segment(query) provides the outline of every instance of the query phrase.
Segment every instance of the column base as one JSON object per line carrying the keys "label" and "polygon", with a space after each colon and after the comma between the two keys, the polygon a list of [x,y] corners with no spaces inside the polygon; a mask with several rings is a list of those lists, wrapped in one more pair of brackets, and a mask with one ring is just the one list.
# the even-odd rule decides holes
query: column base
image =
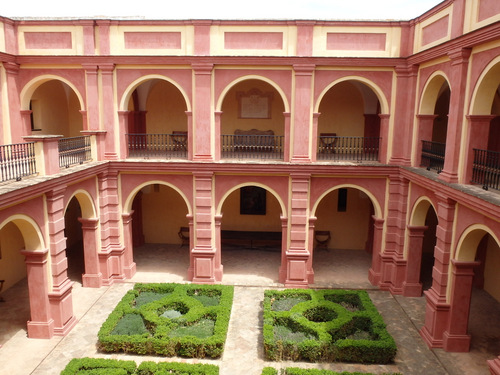
{"label": "column base", "polygon": [[54,335],[54,322],[51,318],[48,322],[42,322],[28,321],[27,324],[28,337],[38,339],[51,339]]}
{"label": "column base", "polygon": [[490,370],[490,374],[493,375],[500,375],[500,357],[496,358],[498,359],[490,360],[487,361]]}
{"label": "column base", "polygon": [[368,274],[368,279],[371,284],[375,286],[381,285],[380,284],[381,278],[381,274],[374,271],[373,268],[370,268]]}
{"label": "column base", "polygon": [[73,328],[77,323],[77,320],[75,316],[72,316],[70,320],[63,325],[62,327],[58,327],[54,328],[54,335],[57,336],[66,336]]}
{"label": "column base", "polygon": [[100,273],[98,274],[84,274],[82,277],[82,283],[83,287],[96,288],[100,288],[102,285],[102,274]]}
{"label": "column base", "polygon": [[429,348],[443,348],[443,340],[441,339],[437,339],[433,338],[431,334],[426,327],[423,327],[419,332],[420,335]]}
{"label": "column base", "polygon": [[471,336],[467,334],[458,335],[450,334],[449,332],[445,331],[443,335],[443,349],[447,352],[469,352],[470,348]]}
{"label": "column base", "polygon": [[404,282],[403,285],[402,291],[402,295],[405,297],[421,297],[422,295],[422,291],[423,287],[421,283],[408,283]]}
{"label": "column base", "polygon": [[131,265],[123,267],[123,271],[126,279],[130,279],[135,275],[136,271],[136,263],[132,261]]}

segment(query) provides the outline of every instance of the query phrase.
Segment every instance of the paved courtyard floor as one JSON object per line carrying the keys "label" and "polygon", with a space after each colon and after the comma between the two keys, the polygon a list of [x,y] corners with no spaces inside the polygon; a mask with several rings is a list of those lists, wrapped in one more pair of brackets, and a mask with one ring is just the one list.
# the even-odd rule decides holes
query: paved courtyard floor
{"label": "paved courtyard floor", "polygon": [[500,304],[483,291],[474,291],[469,328],[472,335],[472,346],[470,353],[447,353],[439,349],[429,349],[417,333],[423,324],[425,311],[425,297],[406,298],[375,289],[368,281],[367,276],[371,257],[363,251],[350,251],[322,250],[315,253],[315,283],[311,288],[342,288],[367,290],[383,317],[398,346],[398,353],[394,363],[389,365],[366,365],[339,363],[271,362],[265,360],[262,345],[262,309],[263,293],[265,289],[283,287],[278,282],[279,252],[272,249],[223,249],[224,278],[221,283],[235,286],[234,300],[227,339],[223,356],[215,360],[153,357],[98,353],[96,349],[97,333],[102,323],[126,292],[137,282],[169,282],[186,283],[189,255],[186,247],[166,245],[147,245],[134,250],[138,273],[131,280],[98,289],[82,288],[77,275],[71,275],[75,282],[73,293],[74,314],[79,322],[66,337],[55,337],[49,340],[27,339],[26,334],[26,321],[30,319],[26,279],[20,282],[2,294],[6,302],[0,303],[0,373],[12,375],[58,375],[71,359],[84,356],[134,360],[139,363],[146,360],[192,363],[211,363],[219,366],[221,375],[239,374],[258,375],[266,365],[276,368],[294,367],[328,369],[339,371],[360,371],[378,374],[385,372],[400,372],[406,375],[432,374],[469,375],[489,374],[486,359],[494,359],[500,352]]}

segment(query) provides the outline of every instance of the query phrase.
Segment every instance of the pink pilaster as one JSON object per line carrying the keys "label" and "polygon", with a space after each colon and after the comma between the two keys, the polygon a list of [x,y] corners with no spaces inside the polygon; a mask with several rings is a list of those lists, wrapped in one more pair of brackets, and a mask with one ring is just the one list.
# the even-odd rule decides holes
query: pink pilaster
{"label": "pink pilaster", "polygon": [[312,145],[312,153],[311,158],[312,162],[316,162],[317,160],[318,141],[319,137],[318,130],[318,124],[319,118],[321,114],[319,113],[313,113],[313,116],[312,129],[311,133],[313,136],[311,141]]}
{"label": "pink pilaster", "polygon": [[79,220],[82,225],[82,231],[84,254],[85,272],[82,277],[82,283],[84,287],[89,287],[98,288],[102,286],[102,274],[99,269],[98,250],[97,235],[99,219],[95,218],[85,219],[80,217]]}
{"label": "pink pilaster", "polygon": [[125,159],[129,156],[128,140],[127,135],[129,132],[129,121],[130,111],[118,111],[119,133],[119,146],[118,153],[120,159]]}
{"label": "pink pilaster", "polygon": [[293,66],[295,74],[294,121],[293,122],[293,141],[291,161],[306,163],[311,162],[311,134],[310,130],[312,117],[311,99],[312,91],[312,81],[314,74],[315,65],[311,64],[297,64]]}
{"label": "pink pilaster", "polygon": [[106,56],[110,54],[110,30],[111,20],[98,20],[96,21],[98,36],[98,49],[99,55]]}
{"label": "pink pilaster", "polygon": [[78,25],[81,25],[83,29],[83,40],[84,52],[83,50],[84,55],[94,55],[96,46],[95,43],[94,20],[80,20]]}
{"label": "pink pilaster", "polygon": [[406,223],[407,197],[408,197],[409,181],[403,178],[391,178],[389,182],[389,201],[386,225],[386,235],[385,239],[386,247],[384,252],[381,257],[382,261],[381,278],[380,288],[388,290],[395,294],[401,294],[406,270],[406,261],[404,258],[404,246]]}
{"label": "pink pilaster", "polygon": [[389,151],[388,147],[389,147],[388,141],[389,137],[389,128],[390,114],[379,114],[380,120],[380,138],[381,138],[379,146],[379,162],[383,163],[387,163],[389,158]]}
{"label": "pink pilaster", "polygon": [[210,31],[213,21],[209,20],[193,20],[194,30],[194,54],[197,56],[206,56],[210,55]]}
{"label": "pink pilaster", "polygon": [[[99,65],[101,76],[102,88],[101,86],[102,96],[102,110],[99,112],[102,113],[102,119],[106,133],[105,146],[106,144],[105,157],[108,160],[115,160],[119,158],[120,147],[124,147],[120,144],[121,139],[116,139],[115,120],[114,89],[113,80],[115,65],[110,63],[111,64],[105,64]],[[123,132],[123,128],[121,128],[119,132]]]}
{"label": "pink pilaster", "polygon": [[120,225],[121,219],[118,198],[118,177],[117,172],[106,172],[98,174],[98,184],[100,200],[101,246],[101,250],[98,254],[99,256],[100,270],[103,276],[103,285],[109,285],[116,281],[120,281],[125,279],[123,268],[123,260],[124,248],[120,242]]}
{"label": "pink pilaster", "polygon": [[221,142],[221,119],[223,112],[221,111],[217,111],[213,114],[215,115],[215,120],[214,139],[215,149],[214,156],[215,156],[214,160],[216,161],[220,161],[222,153]]}
{"label": "pink pilaster", "polygon": [[474,268],[480,263],[476,262],[464,262],[452,260],[453,270],[453,279],[451,289],[450,303],[451,303],[447,330],[443,333],[443,349],[449,352],[468,352],[470,348],[470,344],[471,336],[467,333],[470,307],[471,295],[474,273]]}
{"label": "pink pilaster", "polygon": [[465,94],[466,90],[469,59],[471,53],[471,49],[459,49],[448,54],[451,60],[450,87],[451,92],[449,109],[447,135],[446,140],[446,154],[443,169],[439,176],[440,179],[449,183],[458,183],[458,168],[460,153],[461,136],[463,123]]}
{"label": "pink pilaster", "polygon": [[429,346],[439,348],[443,347],[443,334],[446,328],[449,317],[450,304],[447,299],[448,271],[450,259],[451,245],[453,230],[453,224],[456,202],[438,193],[437,195],[439,199],[437,212],[438,220],[438,225],[436,229],[436,243],[434,253],[433,282],[431,288],[424,292],[427,302],[426,306],[425,325],[420,332],[421,335]]}
{"label": "pink pilaster", "polygon": [[[193,136],[194,132],[193,125],[193,116],[192,111],[185,111],[185,113],[187,117],[187,126],[188,136],[187,140],[188,150],[188,160],[192,160],[193,158]],[[219,134],[220,132],[220,127],[219,129]]]}
{"label": "pink pilaster", "polygon": [[302,21],[300,20],[296,20],[297,28],[297,50],[296,52],[297,56],[311,56],[313,51],[312,51],[314,32],[314,25],[317,23],[314,21],[306,20]]}
{"label": "pink pilaster", "polygon": [[132,217],[133,211],[129,213],[122,214],[123,230],[123,235],[124,249],[123,258],[122,262],[124,275],[128,279],[132,278],[136,272],[136,264],[133,260],[133,252],[132,229]]}
{"label": "pink pilaster", "polygon": [[308,236],[309,240],[308,243],[308,250],[310,254],[307,267],[308,271],[308,283],[313,285],[314,281],[314,271],[313,267],[314,247],[314,238],[315,224],[317,220],[317,217],[310,217],[309,220],[309,227],[308,225],[309,231]]}
{"label": "pink pilaster", "polygon": [[284,119],[284,130],[285,128],[284,142],[283,153],[284,153],[283,157],[285,162],[289,162],[291,157],[290,153],[290,149],[291,135],[290,136],[291,128],[291,113],[289,112],[285,112],[283,113]]}
{"label": "pink pilaster", "polygon": [[52,288],[49,292],[49,301],[51,308],[51,316],[54,321],[54,334],[59,335],[65,335],[76,323],[76,319],[73,314],[72,294],[71,293],[73,284],[69,279],[67,273],[68,262],[66,255],[66,238],[64,232],[65,221],[64,220],[64,197],[65,187],[61,188],[55,189],[46,194],[47,216],[49,235],[49,246],[51,262]]}
{"label": "pink pilaster", "polygon": [[49,276],[47,261],[49,249],[41,251],[30,251],[24,250],[20,252],[25,256],[28,279],[28,285],[30,300],[30,310],[31,314],[30,319],[27,324],[29,338],[50,338],[54,336],[54,321],[51,316],[51,312],[48,294],[48,274]]}
{"label": "pink pilaster", "polygon": [[279,283],[285,283],[287,276],[287,260],[288,238],[287,232],[288,226],[288,218],[285,216],[281,216],[282,243],[281,250],[281,261],[279,269]]}
{"label": "pink pilaster", "polygon": [[291,174],[291,213],[289,231],[290,239],[289,244],[289,248],[286,253],[287,273],[285,282],[285,286],[290,287],[302,287],[304,288],[308,286],[308,273],[312,272],[309,259],[311,255],[308,249],[308,216],[310,175],[306,174]]}
{"label": "pink pilaster", "polygon": [[211,110],[212,106],[212,97],[211,93],[213,64],[204,64],[193,64],[194,80],[194,101],[196,104],[196,111],[194,111],[194,124],[193,126],[195,130],[193,147],[194,149],[193,160],[200,161],[211,161],[215,158],[213,154],[214,146],[212,123],[213,114]]}
{"label": "pink pilaster", "polygon": [[17,124],[22,124],[20,101],[20,97],[19,94],[21,90],[18,86],[19,65],[11,62],[2,62],[6,72],[6,82],[8,102],[3,104],[9,109],[9,114],[11,137],[11,141],[7,143],[23,143],[22,137],[31,134],[29,133],[23,133],[27,130],[22,126],[14,126]]}
{"label": "pink pilaster", "polygon": [[99,107],[99,99],[98,76],[98,69],[97,65],[93,64],[81,64],[85,71],[86,93],[86,113],[87,111],[86,121],[83,122],[83,128],[89,130],[100,130]]}
{"label": "pink pilaster", "polygon": [[406,276],[403,285],[403,295],[407,297],[420,297],[422,294],[422,284],[420,281],[420,275],[422,256],[422,247],[426,226],[408,226],[408,248],[407,259]]}
{"label": "pink pilaster", "polygon": [[422,150],[422,141],[432,141],[432,137],[434,121],[438,115],[417,115],[418,127],[418,131],[416,147],[416,151],[415,166],[420,166],[421,162]]}
{"label": "pink pilaster", "polygon": [[372,263],[369,272],[368,278],[371,284],[376,286],[380,285],[381,281],[381,277],[382,259],[382,243],[384,227],[385,220],[380,218],[373,217],[373,240],[372,259]]}
{"label": "pink pilaster", "polygon": [[401,165],[410,165],[411,155],[411,147],[413,123],[413,118],[417,78],[418,66],[413,65],[409,66],[396,66],[397,88],[398,95],[396,97],[395,117],[399,120],[394,124],[392,146],[392,154],[389,161],[390,164]]}
{"label": "pink pilaster", "polygon": [[474,115],[467,116],[468,122],[467,141],[468,149],[466,154],[465,169],[465,177],[463,183],[467,184],[471,182],[473,168],[474,156],[474,149],[484,150],[488,150],[488,140],[491,120],[495,118],[495,115],[480,116]]}
{"label": "pink pilaster", "polygon": [[[22,129],[23,127],[22,133],[28,136],[31,135],[32,130],[31,128],[32,124],[32,120],[31,118],[33,111],[31,110],[22,110],[20,111],[22,122]],[[5,145],[5,142],[1,143]]]}
{"label": "pink pilaster", "polygon": [[213,242],[215,239],[213,235],[215,231],[215,222],[212,211],[213,203],[213,172],[194,172],[194,176],[195,195],[194,200],[195,204],[194,225],[194,247],[191,252],[190,263],[190,267],[188,271],[188,276],[193,282],[202,283],[213,283],[216,281],[222,281],[216,279],[216,275],[222,275],[222,265],[216,263],[216,259],[221,259],[215,253],[221,249],[216,249]]}
{"label": "pink pilaster", "polygon": [[216,249],[214,263],[220,267],[215,266],[215,280],[222,280],[223,272],[223,266],[221,263],[221,250],[222,252],[221,236],[222,215],[216,215],[214,219],[215,219],[215,247]]}

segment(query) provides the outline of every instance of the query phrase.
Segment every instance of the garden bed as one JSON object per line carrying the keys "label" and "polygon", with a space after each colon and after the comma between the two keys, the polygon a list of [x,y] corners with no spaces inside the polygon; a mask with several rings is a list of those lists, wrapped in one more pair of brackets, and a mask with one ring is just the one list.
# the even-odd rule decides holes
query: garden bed
{"label": "garden bed", "polygon": [[208,364],[192,364],[169,362],[163,362],[157,363],[148,361],[141,363],[138,367],[134,361],[96,358],[80,358],[71,360],[60,375],[83,375],[96,374],[119,375],[151,375],[160,374],[183,375],[219,375],[219,369],[217,366]]}
{"label": "garden bed", "polygon": [[[279,370],[269,367],[265,367],[262,372],[262,375],[376,375],[371,373],[351,372],[337,372],[329,370],[311,369],[289,368]],[[397,373],[383,373],[382,375],[401,375],[403,374]]]}
{"label": "garden bed", "polygon": [[264,349],[267,359],[278,361],[284,360],[320,362],[349,362],[387,364],[393,361],[397,350],[395,341],[385,328],[385,323],[365,291],[289,289],[282,291],[266,290],[264,301]]}
{"label": "garden bed", "polygon": [[143,284],[139,283],[125,295],[102,325],[98,334],[98,348],[102,351],[108,353],[124,352],[145,355],[177,356],[203,358],[218,358],[222,353],[227,333],[233,297],[233,287],[217,285],[175,284]]}

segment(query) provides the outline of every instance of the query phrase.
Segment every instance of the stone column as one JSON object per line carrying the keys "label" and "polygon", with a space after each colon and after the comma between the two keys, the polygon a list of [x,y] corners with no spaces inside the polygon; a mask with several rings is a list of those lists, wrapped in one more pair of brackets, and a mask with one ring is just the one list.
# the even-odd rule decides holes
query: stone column
{"label": "stone column", "polygon": [[453,270],[453,277],[451,289],[450,304],[450,311],[447,330],[443,333],[443,347],[445,351],[452,352],[469,352],[471,336],[467,333],[470,307],[472,287],[474,274],[474,269],[480,262],[465,262],[452,260]]}
{"label": "stone column", "polygon": [[67,273],[66,238],[64,234],[65,221],[64,218],[64,199],[65,187],[51,190],[46,195],[47,217],[49,231],[48,238],[49,248],[51,263],[52,287],[49,291],[49,301],[51,308],[51,315],[54,322],[54,334],[61,335],[65,335],[76,323],[76,319],[73,314],[72,294],[71,293],[73,284],[68,277]]}
{"label": "stone column", "polygon": [[311,134],[310,130],[311,126],[312,114],[311,101],[313,85],[313,80],[315,65],[311,64],[296,64],[293,66],[295,75],[294,102],[294,109],[293,132],[293,141],[291,161],[294,162],[307,163],[311,163]]}
{"label": "stone column", "polygon": [[382,258],[381,259],[383,246],[382,242],[385,220],[374,216],[372,216],[374,228],[373,233],[372,263],[369,272],[368,278],[371,284],[376,286],[380,285],[382,276],[381,268]]}
{"label": "stone column", "polygon": [[285,216],[281,216],[281,226],[282,236],[281,257],[281,261],[279,269],[279,283],[285,283],[287,278],[287,260],[288,238],[287,232],[288,226],[288,218]]}
{"label": "stone column", "polygon": [[440,180],[450,183],[455,183],[459,182],[458,168],[460,156],[460,149],[464,110],[465,95],[467,83],[469,60],[471,49],[460,49],[455,51],[451,51],[448,55],[451,60],[451,70],[450,74],[451,92],[449,108],[448,123],[446,142],[446,153],[443,170],[439,175]]}
{"label": "stone column", "polygon": [[456,202],[437,192],[438,202],[437,214],[438,218],[438,225],[436,229],[436,243],[434,252],[435,256],[433,271],[433,280],[432,287],[428,290],[424,292],[427,302],[426,306],[425,325],[421,330],[420,334],[429,346],[435,348],[443,348],[443,334],[446,328],[449,317],[450,304],[447,299],[448,275],[448,271],[450,259],[452,234],[453,234],[453,224]]}
{"label": "stone column", "polygon": [[122,214],[123,228],[123,240],[124,244],[123,263],[123,271],[126,278],[129,279],[135,275],[136,271],[136,264],[133,260],[133,246],[132,223],[132,217],[133,211],[131,212]]}
{"label": "stone column", "polygon": [[289,237],[290,235],[289,247],[286,253],[287,270],[286,275],[285,286],[290,287],[299,287],[306,288],[308,285],[308,274],[313,270],[309,268],[310,264],[309,260],[311,255],[308,250],[308,223],[310,174],[296,174],[291,174],[291,201],[290,216]]}
{"label": "stone column", "polygon": [[100,130],[99,96],[98,77],[98,68],[96,64],[82,64],[82,66],[85,71],[86,93],[86,110],[87,114],[86,119],[87,123],[82,127],[88,130],[95,131]]}
{"label": "stone column", "polygon": [[283,112],[284,120],[284,130],[285,132],[284,136],[283,155],[283,161],[288,162],[290,161],[291,157],[290,149],[291,135],[291,113],[289,112]]}
{"label": "stone column", "polygon": [[309,271],[308,272],[308,283],[313,285],[314,281],[314,277],[313,260],[314,254],[315,234],[314,236],[315,228],[315,224],[317,220],[317,217],[310,217],[309,220],[309,228],[308,239],[309,237],[308,246],[308,250],[310,254],[310,255],[307,267]]}
{"label": "stone column", "polygon": [[99,253],[100,270],[103,276],[103,285],[110,285],[115,281],[125,279],[123,268],[123,260],[124,248],[120,241],[121,218],[118,197],[118,173],[114,171],[112,172],[103,172],[98,175],[99,200],[100,210],[101,238],[101,250]]}
{"label": "stone column", "polygon": [[[394,124],[393,130],[394,130],[392,142],[392,154],[389,161],[390,164],[401,165],[409,165],[411,158],[411,145],[413,130],[414,105],[415,101],[418,71],[418,65],[411,65],[409,66],[403,65],[396,67],[395,71],[397,79],[396,86],[397,97],[396,95],[395,117],[400,124]],[[381,137],[386,138],[387,137],[385,134]],[[400,125],[404,122],[404,126]]]}
{"label": "stone column", "polygon": [[22,250],[21,252],[25,257],[25,262],[27,269],[27,276],[30,301],[30,319],[27,324],[28,334],[28,338],[43,338],[47,339],[54,336],[54,321],[51,316],[51,311],[48,294],[48,277],[49,273],[47,261],[49,249],[39,251],[34,251]]}
{"label": "stone column", "polygon": [[83,242],[84,254],[85,272],[82,278],[82,283],[84,287],[100,288],[102,285],[102,274],[99,269],[99,267],[97,233],[98,229],[99,219],[95,218],[83,219],[85,218],[79,218],[79,220],[82,225]]}
{"label": "stone column", "polygon": [[190,261],[190,267],[188,273],[189,279],[196,283],[213,283],[220,280],[216,279],[216,275],[222,275],[222,266],[216,263],[216,252],[221,250],[214,248],[215,232],[215,223],[213,211],[213,172],[196,172],[193,174],[194,180],[194,200],[195,204],[194,213],[194,229],[192,233],[194,240],[194,247],[191,252]]}
{"label": "stone column", "polygon": [[195,106],[194,113],[194,125],[193,160],[198,161],[214,161],[214,140],[213,138],[215,133],[213,128],[212,93],[212,80],[213,64],[205,63],[198,64],[193,64],[192,67],[194,74],[194,91],[193,93]]}
{"label": "stone column", "polygon": [[105,130],[107,131],[105,143],[106,148],[105,153],[105,159],[110,160],[117,160],[119,157],[120,147],[123,147],[123,141],[119,135],[123,133],[124,128],[120,128],[120,133],[116,135],[114,91],[114,75],[115,65],[110,63],[111,64],[105,64],[99,65],[101,76],[102,107],[102,111],[100,111]]}
{"label": "stone column", "polygon": [[222,250],[221,239],[221,233],[222,215],[216,215],[215,218],[215,250],[216,248],[214,263],[216,265],[215,270],[215,280],[222,280],[223,272],[223,266],[221,263],[221,254]]}
{"label": "stone column", "polygon": [[403,295],[406,297],[420,297],[422,294],[422,284],[420,281],[420,276],[422,256],[422,248],[425,230],[429,227],[426,226],[408,226],[408,244],[407,263],[405,280],[403,283]]}
{"label": "stone column", "polygon": [[388,210],[386,224],[385,250],[381,256],[382,263],[380,287],[385,290],[389,290],[395,294],[401,294],[406,270],[406,261],[404,257],[404,246],[406,223],[407,200],[409,187],[409,181],[403,178],[390,178],[389,185],[389,197]]}
{"label": "stone column", "polygon": [[22,124],[20,94],[21,91],[18,86],[19,65],[11,62],[4,62],[2,63],[6,73],[6,83],[8,103],[3,103],[5,107],[3,108],[8,108],[10,125],[8,124],[4,124],[5,128],[10,128],[10,139],[7,138],[7,134],[4,133],[4,137],[3,141],[6,143],[23,143],[22,137],[31,134],[31,125],[30,128],[30,132],[23,134],[27,129],[22,126],[15,126],[18,124]]}
{"label": "stone column", "polygon": [[311,132],[312,136],[312,148],[311,146],[312,151],[311,158],[312,162],[317,162],[318,146],[319,139],[318,126],[319,118],[321,114],[319,113],[313,113],[313,117],[312,130]]}
{"label": "stone column", "polygon": [[379,114],[380,120],[380,138],[381,138],[379,146],[379,162],[383,163],[387,163],[389,159],[389,139],[388,141],[390,126],[390,114]]}

